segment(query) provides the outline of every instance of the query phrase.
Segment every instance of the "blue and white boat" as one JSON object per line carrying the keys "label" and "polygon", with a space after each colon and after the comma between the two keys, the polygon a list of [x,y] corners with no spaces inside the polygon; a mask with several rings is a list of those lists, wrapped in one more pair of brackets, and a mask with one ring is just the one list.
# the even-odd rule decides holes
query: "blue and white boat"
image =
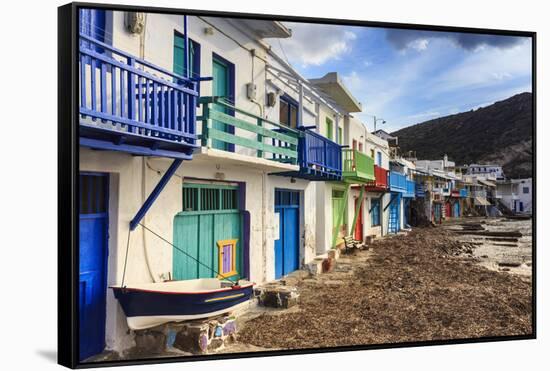
{"label": "blue and white boat", "polygon": [[211,317],[231,312],[252,297],[254,283],[243,280],[236,283],[215,278],[200,279],[141,284],[137,285],[115,286],[111,287],[126,316],[129,328],[133,330],[142,330],[170,322],[177,322]]}

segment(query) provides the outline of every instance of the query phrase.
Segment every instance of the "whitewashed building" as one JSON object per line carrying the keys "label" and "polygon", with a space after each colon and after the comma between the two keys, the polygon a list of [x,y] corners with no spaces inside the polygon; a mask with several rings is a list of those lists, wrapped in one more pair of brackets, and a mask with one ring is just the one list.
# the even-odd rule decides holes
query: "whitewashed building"
{"label": "whitewashed building", "polygon": [[532,214],[532,178],[526,178],[524,179],[513,179],[502,181],[496,183],[497,187],[496,192],[497,197],[502,204],[509,210],[514,213],[521,214]]}
{"label": "whitewashed building", "polygon": [[[339,243],[339,238],[351,232],[352,219],[357,220],[353,202],[359,194],[352,188],[350,197],[343,192],[356,184],[344,181],[343,172],[349,179],[375,181],[374,163],[386,172],[389,167],[387,142],[371,134],[351,114],[363,108],[334,73],[309,82],[271,50],[268,39],[291,37],[291,31],[279,22],[205,17],[83,10],[80,15],[80,121],[81,261],[90,264],[81,268],[81,296],[90,298],[90,326],[81,326],[90,344],[81,355],[82,359],[106,349],[122,352],[133,345],[133,335],[128,330],[125,317],[108,286],[223,276],[263,283],[276,279],[304,266]],[[372,188],[362,202],[359,237],[384,234],[384,206],[389,196]],[[373,211],[379,215],[378,223],[371,223]],[[380,207],[373,209],[374,199],[381,198]],[[221,251],[229,242],[233,248]]]}
{"label": "whitewashed building", "polygon": [[469,164],[465,174],[471,175],[478,179],[495,180],[504,180],[505,176],[503,171],[502,166],[494,164]]}

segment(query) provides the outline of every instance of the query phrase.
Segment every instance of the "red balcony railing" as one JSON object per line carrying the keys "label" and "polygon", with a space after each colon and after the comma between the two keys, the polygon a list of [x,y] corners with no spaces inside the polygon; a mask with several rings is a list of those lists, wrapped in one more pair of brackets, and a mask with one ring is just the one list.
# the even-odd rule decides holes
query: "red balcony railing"
{"label": "red balcony railing", "polygon": [[365,190],[370,191],[383,191],[387,190],[388,186],[388,170],[378,166],[379,165],[374,165],[375,180],[367,182],[365,185]]}

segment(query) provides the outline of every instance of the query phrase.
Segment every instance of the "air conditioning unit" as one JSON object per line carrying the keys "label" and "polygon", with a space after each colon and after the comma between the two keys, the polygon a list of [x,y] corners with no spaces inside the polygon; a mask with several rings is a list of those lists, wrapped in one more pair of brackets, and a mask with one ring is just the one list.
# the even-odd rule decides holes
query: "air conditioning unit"
{"label": "air conditioning unit", "polygon": [[125,25],[128,32],[135,34],[141,34],[145,27],[145,13],[141,12],[126,12],[125,21]]}

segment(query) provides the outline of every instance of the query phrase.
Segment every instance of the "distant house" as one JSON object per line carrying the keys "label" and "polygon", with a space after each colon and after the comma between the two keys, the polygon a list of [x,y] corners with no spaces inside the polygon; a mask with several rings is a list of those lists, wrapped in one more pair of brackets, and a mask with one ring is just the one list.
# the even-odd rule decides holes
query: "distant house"
{"label": "distant house", "polygon": [[449,161],[447,155],[444,155],[443,159],[439,160],[416,160],[416,167],[426,170],[454,171],[455,165],[455,161]]}
{"label": "distant house", "polygon": [[527,178],[525,179],[516,179],[498,182],[497,185],[497,197],[502,205],[509,209],[512,213],[528,214],[532,214],[532,178]]}
{"label": "distant house", "polygon": [[398,138],[397,136],[393,136],[382,129],[379,129],[375,131],[374,130],[373,134],[387,141],[390,146],[394,147],[398,146]]}
{"label": "distant house", "polygon": [[494,164],[469,164],[465,174],[474,176],[478,179],[497,180],[505,180],[505,176],[503,171],[502,166]]}

